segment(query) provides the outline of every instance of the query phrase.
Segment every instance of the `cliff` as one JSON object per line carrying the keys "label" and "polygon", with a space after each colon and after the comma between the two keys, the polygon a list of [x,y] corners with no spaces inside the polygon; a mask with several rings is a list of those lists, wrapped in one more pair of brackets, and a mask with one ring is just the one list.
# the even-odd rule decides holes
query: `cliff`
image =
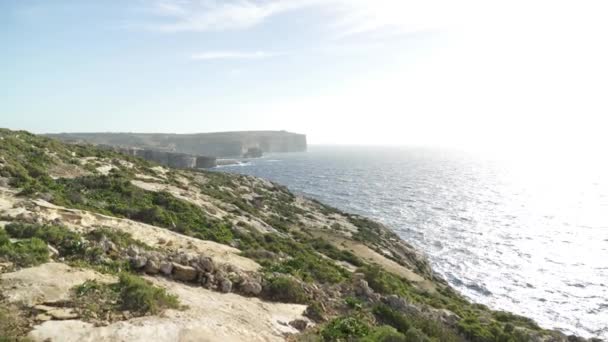
{"label": "cliff", "polygon": [[272,152],[298,152],[307,151],[306,135],[280,131],[246,131],[244,132],[231,132],[188,134],[154,134],[132,133],[72,133],[48,134],[47,136],[69,142],[86,142],[97,145],[107,145],[125,147],[132,147],[190,154],[195,155],[219,157],[240,157],[253,149],[258,149],[265,153]]}
{"label": "cliff", "polygon": [[137,157],[166,166],[173,168],[184,169],[193,169],[212,168],[217,166],[217,157],[199,156],[183,153],[154,150],[138,148],[124,147],[119,147],[104,145],[98,145],[99,147],[109,149],[124,154],[135,157]]}
{"label": "cliff", "polygon": [[434,273],[423,255],[381,224],[290,193],[285,187],[259,178],[203,171],[173,169],[113,151],[87,145],[69,144],[23,132],[0,130],[0,340],[69,341],[287,341],[585,341],[540,327],[530,319],[469,302]]}

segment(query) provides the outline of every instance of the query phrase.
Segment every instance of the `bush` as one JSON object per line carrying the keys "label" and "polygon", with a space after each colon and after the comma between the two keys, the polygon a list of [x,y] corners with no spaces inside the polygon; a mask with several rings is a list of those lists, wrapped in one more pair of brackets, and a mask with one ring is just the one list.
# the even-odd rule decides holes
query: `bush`
{"label": "bush", "polygon": [[157,314],[168,308],[180,308],[179,302],[176,296],[168,294],[165,289],[156,287],[142,278],[126,273],[122,273],[119,277],[119,282],[115,284],[106,284],[95,281],[88,281],[74,288],[74,293],[75,297],[74,302],[78,309],[81,310],[84,317],[98,317],[105,313],[127,310],[136,315],[141,316],[152,314]]}
{"label": "bush", "polygon": [[264,289],[265,295],[270,300],[289,303],[307,303],[308,298],[301,285],[295,280],[289,277],[283,276],[278,276],[267,280],[267,284]]}
{"label": "bush", "polygon": [[54,203],[58,204],[102,213],[127,218],[149,224],[167,228],[183,234],[206,240],[211,240],[223,243],[230,242],[233,238],[230,226],[209,216],[199,207],[191,203],[177,198],[166,192],[158,192],[146,191],[131,184],[128,176],[119,173],[115,173],[109,176],[89,176],[73,179],[61,179],[56,181],[61,185],[55,195]]}
{"label": "bush", "polygon": [[390,325],[402,333],[406,333],[412,325],[406,318],[405,316],[398,312],[383,304],[374,307],[373,312],[377,319],[384,324]]}
{"label": "bush", "polygon": [[362,339],[361,338],[361,342],[409,342],[404,335],[400,333],[393,328],[389,326],[379,326],[381,327],[376,327],[369,333],[370,334]]}
{"label": "bush", "polygon": [[405,336],[405,341],[408,342],[429,342],[431,341],[424,333],[419,330],[415,328],[410,328],[407,332]]}
{"label": "bush", "polygon": [[156,314],[165,309],[170,308],[179,308],[179,303],[176,296],[167,294],[166,290],[154,286],[150,283],[139,277],[125,273],[120,275],[118,286],[119,290],[119,296],[122,309],[135,312]]}
{"label": "bush", "polygon": [[2,229],[0,229],[0,259],[4,259],[11,262],[20,267],[27,267],[39,265],[49,260],[48,248],[45,242],[37,238],[27,239],[11,243],[8,234]]}
{"label": "bush", "polygon": [[54,225],[45,225],[18,223],[11,223],[5,227],[6,230],[11,237],[21,239],[37,238],[44,241],[58,249],[61,255],[80,255],[84,253],[85,247],[83,240],[79,234],[70,230],[66,227]]}
{"label": "bush", "polygon": [[344,317],[337,318],[328,323],[321,331],[321,335],[325,341],[349,341],[364,337],[368,335],[370,331],[370,328],[368,324],[358,317],[352,316]]}

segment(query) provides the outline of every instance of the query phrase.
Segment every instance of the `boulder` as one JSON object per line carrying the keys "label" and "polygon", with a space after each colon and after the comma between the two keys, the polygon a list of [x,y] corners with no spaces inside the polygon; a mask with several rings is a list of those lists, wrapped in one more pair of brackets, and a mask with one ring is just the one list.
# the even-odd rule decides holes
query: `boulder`
{"label": "boulder", "polygon": [[100,246],[104,253],[108,253],[108,252],[117,250],[116,245],[111,241],[104,235],[99,242]]}
{"label": "boulder", "polygon": [[167,276],[172,274],[173,267],[173,263],[172,263],[168,261],[161,261],[159,265],[159,269],[162,274],[167,275]]}
{"label": "boulder", "polygon": [[46,314],[56,320],[68,320],[75,319],[79,317],[77,313],[75,313],[72,309],[68,309],[58,308],[57,309],[49,311],[46,312]]}
{"label": "boulder", "polygon": [[305,330],[308,326],[308,322],[305,320],[301,319],[297,319],[290,322],[288,324],[299,331],[301,331]]}
{"label": "boulder", "polygon": [[177,263],[173,263],[173,269],[172,273],[175,280],[185,281],[189,282],[194,280],[197,278],[198,272],[194,267],[182,265]]}
{"label": "boulder", "polygon": [[262,291],[262,285],[258,282],[250,280],[246,280],[241,284],[240,289],[243,293],[253,295],[259,295]]}
{"label": "boulder", "polygon": [[383,299],[386,304],[393,309],[403,312],[408,314],[417,315],[421,313],[420,309],[416,306],[407,302],[405,299],[395,295],[389,295]]}
{"label": "boulder", "polygon": [[149,258],[151,259],[148,259],[146,264],[145,267],[144,272],[150,274],[155,274],[159,273],[160,269],[160,266],[158,260],[154,258]]}
{"label": "boulder", "polygon": [[139,255],[137,255],[130,258],[131,265],[136,269],[140,269],[147,265],[147,261],[148,261],[146,257]]}
{"label": "boulder", "polygon": [[215,267],[214,263],[212,259],[208,257],[203,257],[201,256],[198,261],[199,267],[200,267],[202,271],[207,272],[213,273],[215,269]]}
{"label": "boulder", "polygon": [[225,293],[227,293],[231,292],[232,288],[232,282],[228,279],[223,279],[221,282],[220,286],[220,290]]}

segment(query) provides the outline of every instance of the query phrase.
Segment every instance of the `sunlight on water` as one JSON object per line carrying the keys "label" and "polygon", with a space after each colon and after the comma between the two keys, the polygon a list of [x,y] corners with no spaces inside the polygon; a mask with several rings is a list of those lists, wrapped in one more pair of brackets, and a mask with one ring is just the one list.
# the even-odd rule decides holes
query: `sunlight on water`
{"label": "sunlight on water", "polygon": [[586,336],[608,337],[608,168],[604,160],[588,154],[553,155],[530,153],[508,158],[489,158],[456,152],[422,149],[363,147],[313,147],[309,153],[268,156],[241,167],[226,167],[221,170],[262,176],[287,185],[294,190],[316,198],[346,210],[370,216],[387,224],[404,238],[426,252],[436,270],[463,293],[478,302],[532,317],[543,326]]}

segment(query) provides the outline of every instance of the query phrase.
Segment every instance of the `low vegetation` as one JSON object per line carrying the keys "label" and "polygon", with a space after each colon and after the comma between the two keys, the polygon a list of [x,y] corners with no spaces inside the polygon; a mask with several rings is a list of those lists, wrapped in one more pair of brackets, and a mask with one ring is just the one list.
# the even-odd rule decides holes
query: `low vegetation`
{"label": "low vegetation", "polygon": [[111,318],[114,314],[128,311],[131,316],[142,316],[158,314],[167,309],[179,309],[180,305],[176,296],[168,294],[164,289],[155,286],[140,277],[126,273],[121,273],[119,277],[119,282],[114,284],[107,284],[92,280],[84,283],[78,286],[74,289],[73,304],[83,317],[88,318],[99,318],[97,317]]}
{"label": "low vegetation", "polygon": [[0,342],[29,342],[30,340],[24,336],[28,333],[28,326],[27,321],[20,311],[11,306],[4,305],[0,305]]}
{"label": "low vegetation", "polygon": [[[309,305],[305,315],[320,324],[314,330],[317,338],[327,341],[364,341],[407,342],[430,341],[517,342],[530,340],[527,332],[545,332],[529,319],[471,303],[452,289],[438,282],[435,291],[426,291],[405,279],[313,235],[299,219],[305,217],[312,222],[320,222],[329,233],[342,234],[346,228],[328,216],[340,215],[358,228],[353,239],[375,250],[389,250],[398,237],[378,223],[356,215],[347,214],[312,200],[313,212],[309,211],[285,188],[277,185],[257,187],[251,178],[214,172],[163,171],[161,175],[154,173],[151,163],[85,145],[69,145],[23,132],[14,132],[0,129],[0,181],[20,190],[20,196],[42,198],[55,204],[133,220],[165,228],[188,236],[237,246],[243,254],[262,265],[263,289],[261,296],[268,300]],[[122,251],[133,245],[145,250],[151,248],[125,233],[101,227],[86,233],[79,233],[60,225],[13,222],[0,229],[0,262],[8,261],[17,268],[34,266],[48,261],[51,254],[71,265],[84,266],[119,276],[119,281],[113,285],[90,280],[74,289],[73,302],[80,315],[92,320],[105,317],[143,316],[160,313],[167,309],[180,308],[177,298],[130,272],[131,266],[119,254],[100,249],[106,239]],[[186,179],[204,195],[212,197],[220,209],[227,207],[228,216],[222,220],[215,218],[208,209],[183,200],[167,192],[148,191],[133,185],[136,173],[155,175],[154,180],[186,189]],[[18,314],[0,306],[0,341],[17,340],[24,332]],[[410,313],[385,304],[388,296],[396,296],[425,311]],[[71,164],[87,172],[64,178],[52,177],[50,169]],[[263,221],[278,231],[262,234],[245,222],[252,218]],[[370,296],[357,292],[355,286],[361,275],[353,276],[354,269],[361,274],[373,292]],[[455,314],[455,321],[448,324],[429,313],[446,309]],[[114,169],[105,175],[97,171],[98,161]],[[397,252],[392,260],[404,265]],[[416,261],[408,260],[408,264],[423,269]],[[316,221],[325,214],[325,221]],[[420,272],[432,281],[428,273]]]}

